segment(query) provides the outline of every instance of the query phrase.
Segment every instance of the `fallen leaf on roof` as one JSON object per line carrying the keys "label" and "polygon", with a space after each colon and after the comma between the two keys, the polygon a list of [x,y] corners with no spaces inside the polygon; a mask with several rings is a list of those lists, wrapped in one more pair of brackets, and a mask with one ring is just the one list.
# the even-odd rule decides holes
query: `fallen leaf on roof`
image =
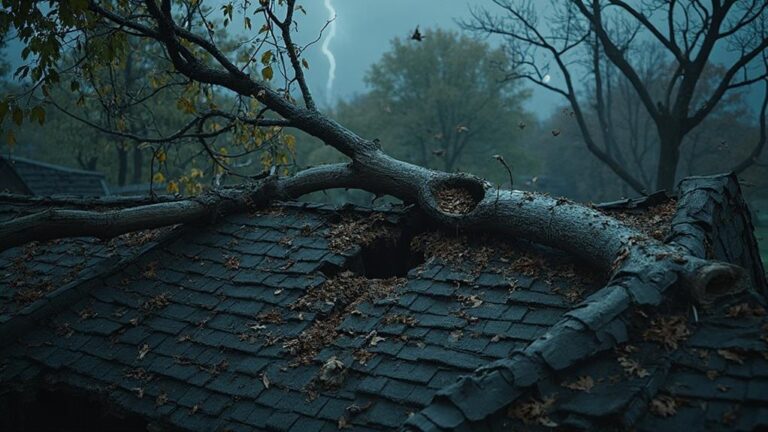
{"label": "fallen leaf on roof", "polygon": [[136,387],[131,389],[136,394],[139,399],[142,399],[144,395],[144,389],[140,387]]}
{"label": "fallen leaf on roof", "polygon": [[344,378],[346,372],[344,363],[333,355],[325,362],[321,368],[319,378],[320,382],[329,385],[335,386],[340,385]]}
{"label": "fallen leaf on roof", "polygon": [[341,430],[343,429],[347,429],[351,427],[348,423],[348,421],[345,416],[340,416],[337,423],[337,429]]}
{"label": "fallen leaf on roof", "polygon": [[156,398],[156,406],[161,406],[168,402],[168,397],[167,393],[163,390]]}
{"label": "fallen leaf on roof", "polygon": [[562,384],[563,387],[573,390],[583,391],[589,393],[595,384],[593,378],[589,376],[581,376],[576,380],[572,382],[567,382]]}
{"label": "fallen leaf on roof", "polygon": [[725,412],[723,414],[721,419],[723,424],[732,425],[736,421],[741,407],[737,405],[733,405]]}
{"label": "fallen leaf on roof", "polygon": [[378,345],[378,343],[385,341],[386,341],[386,338],[378,336],[379,335],[373,335],[370,340],[369,345],[374,347]]}
{"label": "fallen leaf on roof", "polygon": [[708,370],[706,373],[707,378],[712,381],[713,381],[719,377],[720,375],[718,371],[714,370]]}
{"label": "fallen leaf on roof", "polygon": [[269,389],[270,387],[270,381],[266,373],[263,373],[261,378],[262,380],[263,386],[264,384],[265,389]]}
{"label": "fallen leaf on roof", "polygon": [[555,401],[555,397],[546,397],[541,400],[531,398],[525,403],[514,404],[509,407],[507,414],[511,417],[516,418],[522,421],[526,424],[538,424],[547,427],[557,427],[557,423],[553,422],[548,416],[549,412],[553,406]]}
{"label": "fallen leaf on roof", "polygon": [[240,262],[238,257],[231,255],[225,255],[224,265],[227,269],[232,270],[238,270],[240,267]]}
{"label": "fallen leaf on roof", "polygon": [[618,361],[624,370],[626,374],[631,376],[634,375],[640,378],[648,377],[651,374],[645,369],[644,369],[638,361],[628,357],[624,356],[618,357]]}
{"label": "fallen leaf on roof", "polygon": [[483,304],[483,300],[479,296],[475,295],[466,296],[460,295],[456,298],[466,306],[473,308],[477,308]]}
{"label": "fallen leaf on roof", "polygon": [[402,324],[411,327],[415,326],[419,322],[414,316],[406,314],[391,314],[386,316],[382,319],[382,323],[386,325],[395,324]]}
{"label": "fallen leaf on roof", "polygon": [[732,318],[745,317],[760,317],[765,316],[766,312],[762,306],[757,305],[753,306],[745,302],[731,307],[727,311],[727,316]]}
{"label": "fallen leaf on roof", "polygon": [[651,413],[657,416],[662,417],[669,417],[677,414],[678,403],[675,399],[669,396],[665,395],[659,395],[651,400],[649,406]]}
{"label": "fallen leaf on roof", "polygon": [[359,349],[361,350],[358,350],[353,353],[353,357],[357,360],[359,364],[364,365],[368,364],[367,363],[375,354],[363,349]]}
{"label": "fallen leaf on roof", "polygon": [[196,414],[199,410],[200,408],[198,404],[195,404],[190,410],[190,414],[192,415]]}
{"label": "fallen leaf on roof", "polygon": [[170,294],[166,292],[154,296],[150,298],[141,304],[141,308],[146,312],[150,312],[159,310],[164,308],[170,304]]}
{"label": "fallen leaf on roof", "polygon": [[369,401],[362,405],[358,405],[354,403],[346,407],[345,410],[350,416],[351,417],[353,417],[367,410],[372,406],[372,403],[373,402]]}
{"label": "fallen leaf on roof", "polygon": [[94,312],[92,308],[88,307],[86,307],[78,312],[78,314],[81,320],[84,320],[96,317],[98,314]]}
{"label": "fallen leaf on roof", "polygon": [[138,360],[142,360],[150,350],[150,348],[148,344],[143,344],[139,349],[137,358]]}
{"label": "fallen leaf on roof", "polygon": [[725,349],[716,350],[719,355],[725,359],[739,364],[743,364],[744,360],[741,355],[733,351]]}
{"label": "fallen leaf on roof", "polygon": [[158,261],[152,261],[146,266],[142,274],[145,278],[152,279],[154,279],[157,275],[157,271]]}
{"label": "fallen leaf on roof", "polygon": [[652,341],[660,343],[669,351],[676,350],[681,342],[683,342],[690,334],[687,325],[686,317],[677,315],[666,317],[660,317],[652,320],[650,327],[642,334],[646,341]]}

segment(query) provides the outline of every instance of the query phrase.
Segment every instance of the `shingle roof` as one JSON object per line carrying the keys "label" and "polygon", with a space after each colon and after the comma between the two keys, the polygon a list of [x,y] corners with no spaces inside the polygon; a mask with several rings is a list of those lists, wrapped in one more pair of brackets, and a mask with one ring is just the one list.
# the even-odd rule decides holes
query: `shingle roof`
{"label": "shingle roof", "polygon": [[18,157],[9,158],[5,156],[0,156],[0,172],[6,172],[2,175],[10,175],[10,170],[14,171],[23,182],[31,194],[44,196],[57,195],[70,195],[90,197],[108,195],[109,193],[103,174],[98,172],[79,170]]}
{"label": "shingle roof", "polygon": [[[547,354],[548,363],[525,353],[532,343],[557,336],[551,334],[582,299],[592,300],[604,281],[570,257],[553,250],[521,242],[426,232],[412,239],[427,259],[402,277],[372,280],[361,275],[373,260],[400,259],[380,253],[399,251],[398,240],[411,241],[412,214],[404,211],[337,210],[306,204],[285,204],[257,214],[233,215],[211,226],[179,228],[154,237],[105,266],[95,262],[92,277],[78,279],[62,290],[72,295],[46,295],[20,313],[11,309],[0,328],[0,340],[4,346],[0,379],[4,389],[61,384],[97,393],[117,406],[168,425],[190,430],[274,430],[317,431],[349,426],[354,430],[389,430],[403,426],[420,429],[508,430],[509,424],[535,428],[508,414],[507,410],[558,393],[545,409],[547,419],[574,428],[615,428],[629,425],[645,429],[673,430],[692,415],[699,403],[713,404],[709,417],[736,403],[742,410],[732,421],[747,426],[763,425],[768,364],[755,350],[766,350],[760,337],[765,318],[725,319],[729,305],[718,312],[701,311],[700,323],[685,323],[691,332],[674,351],[645,340],[626,316],[628,335],[619,327],[607,327],[606,349],[593,356],[580,356],[579,326],[571,338],[561,338],[560,351]],[[745,236],[750,220],[724,221],[740,202],[726,190],[733,183],[710,184],[717,192],[696,199],[700,209],[677,214],[672,237],[692,239],[699,235],[725,246],[714,258],[744,257],[734,249],[737,236]],[[648,400],[671,394],[679,414],[661,418],[647,412]],[[0,271],[6,273],[23,249],[17,248],[0,255]],[[732,350],[744,364],[723,360],[716,350]],[[681,313],[672,302],[663,313],[688,316],[688,303]],[[583,376],[594,380],[588,393],[579,381]],[[693,350],[708,350],[709,366],[696,363],[706,359]],[[500,401],[502,410],[481,404],[488,400]],[[558,361],[557,374],[542,373]],[[44,263],[45,252],[28,261]],[[713,382],[709,367],[719,372]],[[373,251],[389,241],[389,248]],[[738,304],[753,299],[734,298]]]}

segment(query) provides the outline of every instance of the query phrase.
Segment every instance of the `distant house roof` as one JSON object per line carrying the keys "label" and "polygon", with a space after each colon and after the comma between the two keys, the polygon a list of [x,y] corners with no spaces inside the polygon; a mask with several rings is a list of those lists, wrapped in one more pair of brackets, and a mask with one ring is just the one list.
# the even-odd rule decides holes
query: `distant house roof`
{"label": "distant house roof", "polygon": [[109,191],[103,174],[98,172],[81,170],[41,162],[19,157],[0,156],[0,191],[6,190],[10,192],[45,196],[54,195],[70,195],[87,197],[108,195]]}
{"label": "distant house roof", "polygon": [[[317,205],[287,203],[253,214],[232,215],[211,225],[137,233],[106,243],[76,239],[16,248],[0,253],[0,284],[8,287],[0,301],[0,393],[63,386],[96,396],[116,408],[164,426],[186,430],[326,431],[335,430],[537,430],[559,425],[569,430],[681,430],[751,430],[768,426],[768,318],[760,310],[766,300],[754,290],[709,310],[693,311],[684,296],[639,316],[628,309],[618,318],[591,329],[582,323],[588,314],[603,314],[603,277],[561,252],[520,241],[461,236],[432,230],[414,213],[401,210],[336,209]],[[755,264],[750,222],[732,178],[699,180],[675,205],[667,201],[663,212],[634,201],[612,205],[610,210],[651,221],[652,235],[665,236],[697,254],[744,265],[753,270],[754,285],[764,290],[765,278],[761,264]],[[559,341],[555,349],[537,350],[547,340]],[[636,322],[652,320],[645,331],[637,331]],[[602,350],[584,352],[597,339]],[[21,209],[5,209],[6,217]]]}

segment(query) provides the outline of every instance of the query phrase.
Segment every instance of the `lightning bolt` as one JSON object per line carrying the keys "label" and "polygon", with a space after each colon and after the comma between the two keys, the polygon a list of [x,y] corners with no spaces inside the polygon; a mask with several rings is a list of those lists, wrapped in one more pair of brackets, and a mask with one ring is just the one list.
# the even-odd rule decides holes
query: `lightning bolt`
{"label": "lightning bolt", "polygon": [[326,99],[328,104],[330,105],[332,101],[332,90],[335,79],[336,61],[335,57],[329,46],[336,33],[336,11],[332,4],[332,0],[324,0],[324,5],[329,14],[329,20],[330,22],[327,36],[325,38],[321,46],[321,50],[328,60],[329,66],[328,79],[326,85]]}

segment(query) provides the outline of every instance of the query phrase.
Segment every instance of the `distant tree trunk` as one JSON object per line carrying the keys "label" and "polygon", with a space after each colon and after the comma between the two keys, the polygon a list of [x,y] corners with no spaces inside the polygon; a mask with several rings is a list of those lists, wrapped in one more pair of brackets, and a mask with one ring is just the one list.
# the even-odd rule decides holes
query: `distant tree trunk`
{"label": "distant tree trunk", "polygon": [[82,151],[79,151],[77,157],[78,163],[82,169],[91,171],[95,171],[96,169],[98,159],[95,155],[88,158],[85,158],[82,153]]}
{"label": "distant tree trunk", "polygon": [[133,147],[133,171],[132,184],[138,184],[142,183],[143,157],[141,150],[138,145]]}
{"label": "distant tree trunk", "polygon": [[127,160],[128,156],[127,151],[122,144],[116,147],[118,158],[118,186],[125,186],[126,182],[127,174]]}
{"label": "distant tree trunk", "polygon": [[680,147],[682,143],[682,136],[675,132],[674,128],[659,128],[660,143],[659,156],[657,167],[657,173],[656,188],[660,190],[673,191],[676,184],[676,174],[680,156]]}

